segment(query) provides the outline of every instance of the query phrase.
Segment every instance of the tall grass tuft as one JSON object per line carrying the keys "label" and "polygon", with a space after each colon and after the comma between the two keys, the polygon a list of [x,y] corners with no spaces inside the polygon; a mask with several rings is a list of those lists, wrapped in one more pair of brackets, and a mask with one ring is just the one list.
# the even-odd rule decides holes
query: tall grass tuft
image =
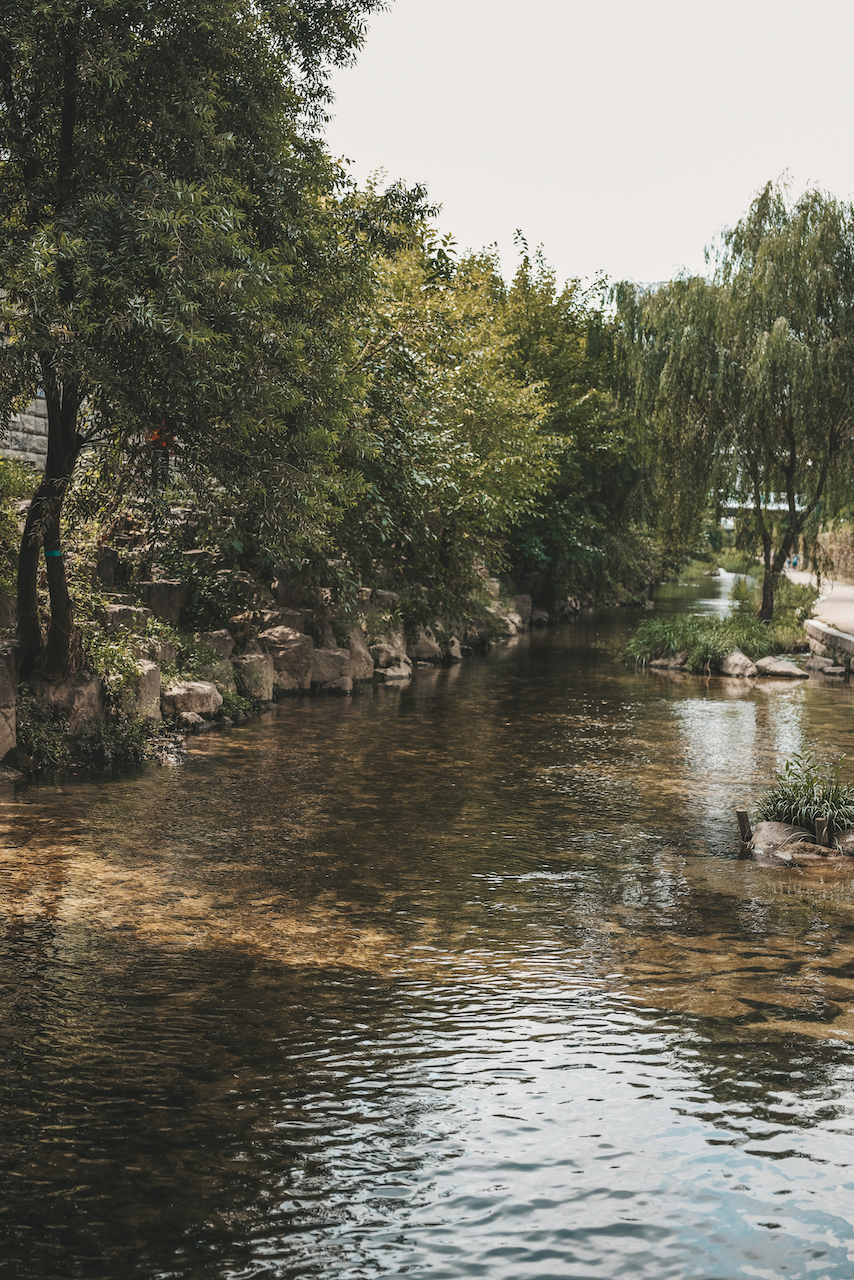
{"label": "tall grass tuft", "polygon": [[787,761],[778,775],[775,785],[760,796],[754,810],[754,821],[779,821],[804,827],[814,833],[816,818],[825,818],[828,823],[828,834],[832,840],[834,834],[854,825],[854,786],[838,781],[845,755],[834,761],[819,761],[809,750],[796,754]]}
{"label": "tall grass tuft", "polygon": [[643,620],[623,650],[625,659],[643,665],[657,658],[670,657],[683,652],[686,656],[686,667],[696,673],[719,668],[727,654],[737,646],[753,661],[777,651],[766,626],[753,617],[737,613],[728,617],[687,615],[683,617]]}

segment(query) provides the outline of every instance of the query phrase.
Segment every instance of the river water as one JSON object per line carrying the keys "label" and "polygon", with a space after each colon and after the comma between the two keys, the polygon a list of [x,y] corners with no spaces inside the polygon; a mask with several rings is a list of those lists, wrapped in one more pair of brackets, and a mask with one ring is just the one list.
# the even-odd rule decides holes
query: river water
{"label": "river water", "polygon": [[[0,1180],[0,1274],[18,1279],[246,1280],[250,1277],[488,1277],[493,1280],[607,1277],[818,1278],[854,1276],[854,877],[740,862],[733,807],[753,799],[779,763],[803,742],[835,755],[851,747],[854,731],[849,687],[660,676],[626,669],[613,655],[638,616],[615,611],[523,639],[453,670],[419,671],[410,686],[343,699],[290,702],[245,728],[196,740],[187,764],[105,779],[67,778],[5,790],[0,878]],[[721,584],[661,589],[657,609],[720,608]]]}

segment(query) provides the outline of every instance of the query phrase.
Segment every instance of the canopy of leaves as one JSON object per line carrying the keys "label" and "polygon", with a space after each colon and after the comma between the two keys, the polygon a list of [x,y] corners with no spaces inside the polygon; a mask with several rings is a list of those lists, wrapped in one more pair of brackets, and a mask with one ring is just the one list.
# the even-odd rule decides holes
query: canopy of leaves
{"label": "canopy of leaves", "polygon": [[623,284],[617,290],[623,396],[659,465],[667,501],[662,504],[662,533],[683,545],[695,538],[708,505],[730,502],[744,509],[755,544],[762,548],[770,586],[795,541],[809,533],[839,498],[852,457],[852,404],[854,400],[854,219],[851,207],[814,190],[789,204],[784,190],[768,184],[736,227],[723,235],[713,256],[713,278],[680,278],[650,291]]}

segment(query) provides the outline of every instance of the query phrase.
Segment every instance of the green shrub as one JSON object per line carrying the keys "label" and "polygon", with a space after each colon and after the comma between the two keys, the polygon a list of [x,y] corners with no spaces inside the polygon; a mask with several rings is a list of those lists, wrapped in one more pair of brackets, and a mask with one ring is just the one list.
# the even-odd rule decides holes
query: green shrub
{"label": "green shrub", "polygon": [[754,809],[754,820],[785,822],[804,827],[814,833],[816,818],[826,818],[829,836],[854,825],[854,786],[838,781],[845,755],[834,761],[818,761],[808,750],[797,754],[786,762],[774,785],[760,797]]}

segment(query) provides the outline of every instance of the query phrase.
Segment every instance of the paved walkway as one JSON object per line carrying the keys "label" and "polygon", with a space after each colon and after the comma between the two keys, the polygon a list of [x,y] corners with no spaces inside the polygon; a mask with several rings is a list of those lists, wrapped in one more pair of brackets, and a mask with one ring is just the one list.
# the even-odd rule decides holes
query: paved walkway
{"label": "paved walkway", "polygon": [[[823,594],[815,609],[815,616],[821,621],[843,632],[854,635],[854,584],[822,579],[821,589]],[[786,576],[796,583],[815,583],[815,576],[807,572],[791,569],[786,571]]]}

